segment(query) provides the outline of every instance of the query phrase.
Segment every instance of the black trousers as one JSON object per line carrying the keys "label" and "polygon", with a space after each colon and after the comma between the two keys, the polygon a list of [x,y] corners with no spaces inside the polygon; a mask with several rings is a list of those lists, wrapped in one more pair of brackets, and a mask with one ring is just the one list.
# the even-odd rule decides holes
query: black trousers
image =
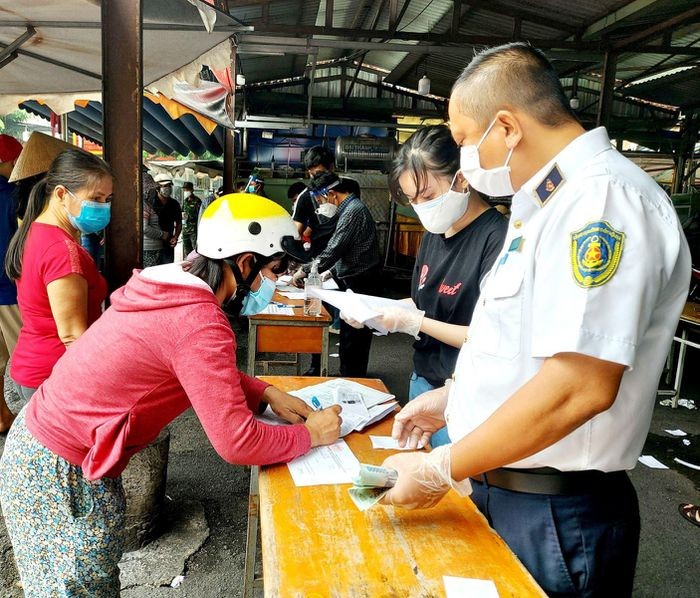
{"label": "black trousers", "polygon": [[[354,328],[341,319],[339,356],[340,360],[340,375],[344,377],[366,377],[373,334],[371,329],[366,327],[359,329]],[[354,292],[372,295],[376,295],[381,286],[381,268],[376,268],[360,275],[341,279],[337,282],[342,290],[350,289]]]}

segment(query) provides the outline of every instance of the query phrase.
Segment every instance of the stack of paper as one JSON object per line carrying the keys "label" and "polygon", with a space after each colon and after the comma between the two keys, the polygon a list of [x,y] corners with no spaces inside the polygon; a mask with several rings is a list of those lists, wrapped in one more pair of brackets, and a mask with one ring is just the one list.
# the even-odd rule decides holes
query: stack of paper
{"label": "stack of paper", "polygon": [[288,468],[296,486],[304,486],[349,483],[356,477],[360,464],[344,440],[338,440],[332,445],[316,447],[312,449],[306,454],[295,459],[287,464]]}
{"label": "stack of paper", "polygon": [[[342,416],[341,437],[345,436],[353,431],[360,431],[369,425],[382,419],[396,409],[395,395],[382,392],[352,381],[339,378],[288,393],[301,399],[313,408],[312,398],[316,397],[323,408],[338,404],[342,406]],[[276,416],[268,406],[265,412],[256,418],[265,423],[276,425],[288,423]]]}
{"label": "stack of paper", "polygon": [[312,397],[316,397],[323,408],[336,404],[341,405],[343,424],[341,428],[341,437],[353,431],[360,431],[369,425],[382,419],[394,410],[397,404],[394,395],[376,390],[353,381],[338,378],[289,393],[304,400],[307,404],[312,405]]}

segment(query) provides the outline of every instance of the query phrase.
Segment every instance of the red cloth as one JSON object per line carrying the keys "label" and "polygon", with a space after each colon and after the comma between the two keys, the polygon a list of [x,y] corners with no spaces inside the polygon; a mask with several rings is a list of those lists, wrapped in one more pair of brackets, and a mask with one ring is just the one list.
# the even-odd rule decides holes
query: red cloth
{"label": "red cloth", "polygon": [[43,445],[82,469],[88,479],[119,476],[130,457],[153,441],[165,425],[192,405],[214,449],[229,463],[264,464],[288,461],[310,450],[310,436],[304,424],[274,427],[254,419],[253,412],[258,410],[266,384],[239,371],[236,366],[236,345],[234,333],[210,288],[152,280],[136,271],[127,284],[111,294],[111,306],[94,325],[75,342],[56,365],[51,376],[33,396],[27,409],[26,419],[29,430]]}
{"label": "red cloth", "polygon": [[0,163],[14,162],[18,158],[23,148],[19,141],[13,137],[5,134],[0,134]]}
{"label": "red cloth", "polygon": [[71,274],[78,274],[86,279],[88,287],[88,327],[101,315],[101,307],[107,293],[107,283],[101,275],[89,253],[72,237],[58,226],[34,222],[31,226],[26,240],[22,258],[22,275],[17,281],[17,298],[23,325],[12,358],[11,377],[22,386],[36,388],[49,376],[54,365],[66,349],[59,337],[56,324],[51,309],[46,288],[49,283]]}

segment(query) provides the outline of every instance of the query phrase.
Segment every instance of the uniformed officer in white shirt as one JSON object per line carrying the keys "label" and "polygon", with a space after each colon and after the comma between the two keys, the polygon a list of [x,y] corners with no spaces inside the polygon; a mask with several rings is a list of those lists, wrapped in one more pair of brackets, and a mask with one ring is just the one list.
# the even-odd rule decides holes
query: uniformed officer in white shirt
{"label": "uniformed officer in white shirt", "polygon": [[624,470],[634,468],[649,428],[658,380],[689,288],[691,255],[670,200],[652,179],[613,148],[604,127],[586,133],[570,110],[556,73],[542,53],[521,42],[487,50],[474,58],[454,85],[449,108],[451,131],[461,150],[461,170],[474,189],[491,196],[513,195],[512,211],[506,243],[485,282],[451,382],[410,402],[395,419],[394,436],[414,447],[446,422],[452,443],[427,453],[398,454],[384,462],[400,471],[397,485],[385,497],[385,503],[412,508],[433,506],[452,486],[466,495],[470,477],[474,502],[550,596],[625,596],[631,594],[639,539],[639,514],[636,494]]}

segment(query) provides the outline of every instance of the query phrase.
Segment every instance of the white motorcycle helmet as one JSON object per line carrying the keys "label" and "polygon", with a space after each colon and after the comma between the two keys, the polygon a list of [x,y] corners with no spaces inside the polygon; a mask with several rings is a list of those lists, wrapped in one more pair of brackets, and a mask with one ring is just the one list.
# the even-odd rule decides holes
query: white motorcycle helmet
{"label": "white motorcycle helmet", "polygon": [[224,195],[211,203],[203,213],[198,229],[196,250],[198,254],[214,259],[224,259],[247,252],[251,252],[267,257],[285,252],[298,261],[307,261],[299,240],[297,228],[288,212],[280,205],[268,199],[251,194],[236,193]]}
{"label": "white motorcycle helmet", "polygon": [[[280,205],[268,199],[252,194],[237,193],[224,195],[211,203],[203,213],[198,229],[196,252],[200,255],[212,259],[222,259],[228,262],[236,281],[236,291],[233,298],[225,305],[225,309],[236,316],[240,311],[245,297],[250,291],[251,285],[264,265],[276,257],[288,255],[297,261],[308,261],[309,257],[301,244],[296,226],[288,212]],[[257,256],[251,271],[245,278],[236,263],[230,258],[248,252]]]}

